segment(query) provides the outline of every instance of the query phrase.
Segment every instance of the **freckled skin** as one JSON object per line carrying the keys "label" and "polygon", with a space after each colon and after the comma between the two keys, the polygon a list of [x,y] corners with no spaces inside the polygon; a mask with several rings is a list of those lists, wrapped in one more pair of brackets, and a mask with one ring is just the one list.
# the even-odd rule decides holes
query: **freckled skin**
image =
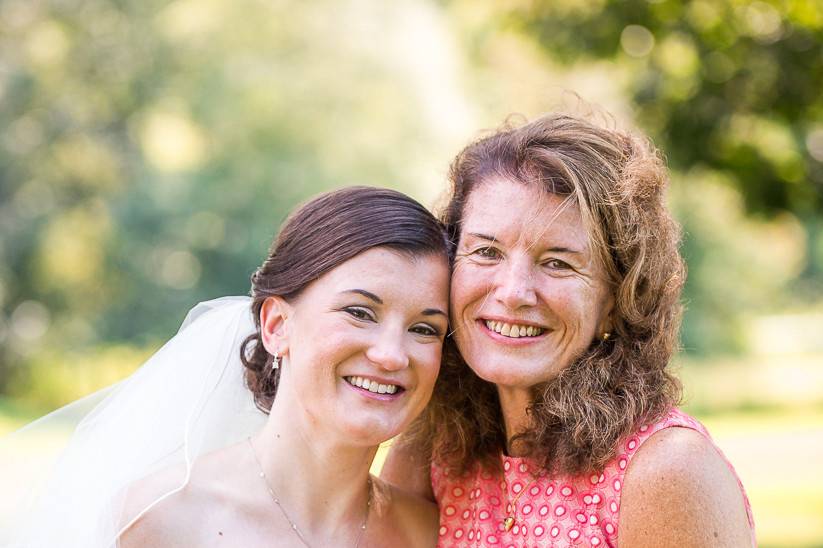
{"label": "freckled skin", "polygon": [[[485,183],[470,195],[466,208],[452,281],[451,309],[456,341],[465,359],[481,377],[502,386],[525,388],[553,379],[602,332],[612,305],[602,269],[594,260],[588,244],[588,237],[577,207],[560,196],[547,195],[538,189],[519,183],[495,179]],[[489,339],[476,320],[497,315],[533,322],[550,330],[538,343],[523,347],[506,348]],[[474,234],[492,235],[496,239],[490,242]],[[561,248],[571,251],[554,251]]]}
{"label": "freckled skin", "polygon": [[[466,205],[451,287],[451,315],[456,343],[466,361],[480,377],[497,385],[509,433],[526,420],[525,409],[529,402],[530,387],[552,380],[608,328],[608,316],[613,304],[601,266],[595,261],[588,242],[588,237],[577,206],[563,197],[547,194],[538,188],[502,179],[490,179],[472,192]],[[488,317],[510,319],[533,323],[547,330],[529,345],[508,346],[490,337],[482,321]]]}

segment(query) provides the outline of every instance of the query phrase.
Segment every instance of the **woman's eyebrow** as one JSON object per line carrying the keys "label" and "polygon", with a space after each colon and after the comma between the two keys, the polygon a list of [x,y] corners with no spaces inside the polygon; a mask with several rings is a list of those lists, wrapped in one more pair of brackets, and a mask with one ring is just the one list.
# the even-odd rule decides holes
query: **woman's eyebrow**
{"label": "woman's eyebrow", "polygon": [[446,313],[443,311],[439,309],[435,308],[428,308],[422,311],[422,315],[427,316],[437,315],[441,315],[445,317],[448,317]]}
{"label": "woman's eyebrow", "polygon": [[496,237],[480,233],[471,232],[467,235],[472,236],[480,239],[487,240],[493,242],[497,241]]}
{"label": "woman's eyebrow", "polygon": [[[562,246],[553,246],[545,249],[545,252],[564,253],[580,255],[584,253],[583,251]],[[486,240],[492,242],[497,242],[498,240],[493,236],[481,233],[470,232],[466,235],[475,237],[479,239]]]}
{"label": "woman's eyebrow", "polygon": [[340,292],[346,294],[350,293],[359,294],[379,304],[384,304],[381,298],[374,294],[366,290],[362,289],[351,289]]}
{"label": "woman's eyebrow", "polygon": [[583,251],[573,249],[565,247],[559,246],[555,246],[546,249],[547,252],[561,253],[578,254],[583,254]]}

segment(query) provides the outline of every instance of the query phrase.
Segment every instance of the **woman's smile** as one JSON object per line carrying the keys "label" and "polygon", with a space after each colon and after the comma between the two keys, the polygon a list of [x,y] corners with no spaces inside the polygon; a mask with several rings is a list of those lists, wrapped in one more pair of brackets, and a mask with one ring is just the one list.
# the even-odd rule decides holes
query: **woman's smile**
{"label": "woman's smile", "polygon": [[602,330],[612,305],[602,268],[592,258],[587,234],[577,207],[566,199],[531,186],[503,179],[490,179],[473,191],[465,207],[451,287],[451,307],[455,340],[465,360],[481,378],[499,385],[526,388],[554,378],[586,349]]}
{"label": "woman's smile", "polygon": [[507,320],[491,319],[486,317],[477,320],[481,327],[485,329],[490,338],[503,344],[507,344],[522,345],[535,343],[541,341],[549,332],[548,328],[529,322],[513,320]]}

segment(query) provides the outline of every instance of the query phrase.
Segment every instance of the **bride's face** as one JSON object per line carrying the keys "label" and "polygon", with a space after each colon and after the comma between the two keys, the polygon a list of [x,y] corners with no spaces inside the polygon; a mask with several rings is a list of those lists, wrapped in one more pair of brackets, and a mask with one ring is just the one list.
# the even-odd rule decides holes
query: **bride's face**
{"label": "bride's face", "polygon": [[275,404],[282,398],[301,410],[313,431],[329,428],[356,443],[377,444],[398,434],[421,412],[430,398],[440,365],[442,342],[447,330],[449,268],[445,257],[435,255],[409,256],[384,248],[373,248],[336,267],[305,288],[299,296],[287,304],[283,328],[283,370]]}

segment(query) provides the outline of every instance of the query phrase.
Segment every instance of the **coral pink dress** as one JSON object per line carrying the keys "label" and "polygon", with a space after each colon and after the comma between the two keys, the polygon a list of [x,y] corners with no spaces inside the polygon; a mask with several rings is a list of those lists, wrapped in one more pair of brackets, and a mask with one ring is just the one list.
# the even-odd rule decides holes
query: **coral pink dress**
{"label": "coral pink dress", "polygon": [[[656,424],[643,426],[632,436],[624,441],[617,454],[607,465],[602,474],[580,477],[534,477],[535,465],[525,458],[501,456],[505,480],[486,472],[456,479],[449,476],[449,470],[434,463],[431,469],[433,490],[440,509],[439,547],[493,546],[514,547],[556,547],[579,546],[605,547],[617,545],[621,489],[626,470],[640,446],[655,432],[670,427],[683,427],[693,429],[712,441],[704,426],[678,409],[674,409]],[[503,519],[512,514],[510,502],[525,489],[516,502],[517,520],[508,532],[504,530]],[[754,545],[754,526],[750,504],[741,485]]]}

